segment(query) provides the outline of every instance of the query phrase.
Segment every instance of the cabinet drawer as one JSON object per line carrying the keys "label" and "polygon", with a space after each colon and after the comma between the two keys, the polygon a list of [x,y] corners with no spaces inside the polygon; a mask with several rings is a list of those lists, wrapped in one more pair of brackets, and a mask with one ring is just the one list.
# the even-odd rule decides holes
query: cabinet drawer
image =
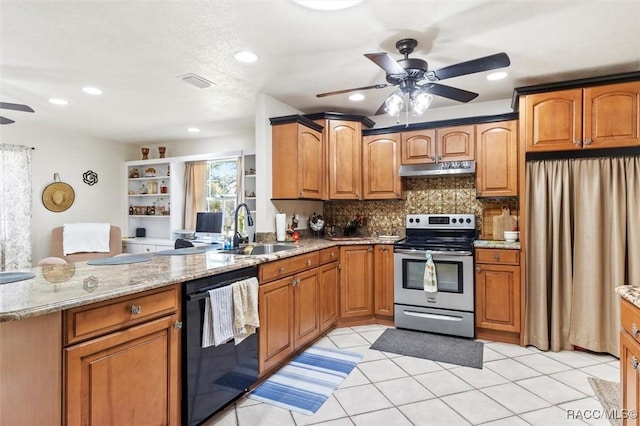
{"label": "cabinet drawer", "polygon": [[259,279],[261,283],[285,276],[310,268],[317,266],[319,263],[319,252],[315,252],[309,253],[289,258],[267,263],[259,267]]}
{"label": "cabinet drawer", "polygon": [[339,260],[339,255],[340,251],[338,246],[334,247],[332,247],[320,250],[320,264],[324,264],[332,261]]}
{"label": "cabinet drawer", "polygon": [[621,318],[622,326],[623,330],[629,334],[635,341],[640,343],[640,309],[626,299],[622,299],[621,308]]}
{"label": "cabinet drawer", "polygon": [[136,294],[94,304],[70,309],[64,312],[65,336],[65,345],[71,344],[108,333],[126,328],[136,324],[178,311],[180,302],[179,295],[179,284],[168,288],[164,288]]}
{"label": "cabinet drawer", "polygon": [[501,249],[476,249],[476,263],[491,263],[498,264],[519,265],[519,250]]}

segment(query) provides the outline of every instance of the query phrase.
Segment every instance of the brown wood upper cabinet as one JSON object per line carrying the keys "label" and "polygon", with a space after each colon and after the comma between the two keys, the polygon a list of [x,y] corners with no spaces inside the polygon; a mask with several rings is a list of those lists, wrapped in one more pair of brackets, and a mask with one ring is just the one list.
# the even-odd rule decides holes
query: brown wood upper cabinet
{"label": "brown wood upper cabinet", "polygon": [[281,199],[322,199],[324,178],[323,165],[323,142],[321,126],[309,121],[309,125],[298,122],[293,122],[272,125],[272,198]]}
{"label": "brown wood upper cabinet", "polygon": [[329,199],[354,200],[362,199],[362,123],[357,121],[335,120],[328,120],[329,125],[326,134],[328,149],[327,153],[329,180]]}
{"label": "brown wood upper cabinet", "polygon": [[476,151],[477,166],[476,173],[476,188],[478,197],[509,197],[518,195],[518,154],[517,121],[509,121],[476,125],[476,134],[477,138]]}
{"label": "brown wood upper cabinet", "polygon": [[363,136],[362,166],[363,188],[363,199],[399,199],[402,195],[402,184],[401,179],[398,173],[400,164],[400,135],[396,133],[389,134]]}
{"label": "brown wood upper cabinet", "polygon": [[640,82],[622,83],[525,95],[520,98],[520,118],[523,129],[526,151],[553,151],[635,146],[640,145]]}
{"label": "brown wood upper cabinet", "polygon": [[452,161],[466,161],[475,159],[475,125],[464,125],[437,129],[430,129],[405,132],[401,132],[401,164],[422,164]]}

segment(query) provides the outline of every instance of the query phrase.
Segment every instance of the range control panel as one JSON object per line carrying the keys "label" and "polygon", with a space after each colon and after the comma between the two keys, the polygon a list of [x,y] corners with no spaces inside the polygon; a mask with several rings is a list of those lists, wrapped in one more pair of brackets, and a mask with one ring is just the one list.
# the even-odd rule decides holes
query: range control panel
{"label": "range control panel", "polygon": [[475,229],[475,215],[471,214],[411,214],[406,216],[406,228],[417,229]]}

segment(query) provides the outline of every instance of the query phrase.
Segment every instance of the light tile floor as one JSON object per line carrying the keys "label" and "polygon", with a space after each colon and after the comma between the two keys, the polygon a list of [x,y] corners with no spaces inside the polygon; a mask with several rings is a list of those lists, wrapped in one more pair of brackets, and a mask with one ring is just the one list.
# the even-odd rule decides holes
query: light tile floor
{"label": "light tile floor", "polygon": [[338,328],[319,340],[317,344],[363,353],[364,358],[315,415],[307,416],[242,397],[207,422],[205,426],[260,426],[264,425],[285,426],[311,425],[342,426],[465,425],[517,426],[522,425],[546,426],[563,425],[610,425],[606,419],[568,419],[567,412],[582,410],[603,410],[586,378],[594,376],[611,381],[619,381],[618,359],[612,356],[578,352],[542,352],[535,348],[485,341],[482,370],[372,350],[368,348],[387,327],[377,325]]}

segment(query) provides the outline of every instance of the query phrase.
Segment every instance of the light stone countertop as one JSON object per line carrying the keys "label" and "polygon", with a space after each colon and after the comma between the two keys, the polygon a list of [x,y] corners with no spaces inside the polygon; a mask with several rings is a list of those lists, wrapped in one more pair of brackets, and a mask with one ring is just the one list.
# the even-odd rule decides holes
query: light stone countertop
{"label": "light stone countertop", "polygon": [[339,245],[370,244],[392,244],[393,240],[370,238],[335,241],[311,238],[301,240],[295,249],[258,256],[244,256],[219,253],[213,250],[195,254],[173,256],[151,255],[151,261],[139,263],[116,265],[89,265],[85,262],[80,262],[54,267],[35,267],[31,270],[36,276],[32,279],[0,285],[0,322],[18,320],[84,305],[221,273]]}
{"label": "light stone countertop", "polygon": [[519,241],[513,242],[508,242],[500,240],[474,240],[474,248],[486,248],[505,249],[520,250],[521,246]]}
{"label": "light stone countertop", "polygon": [[634,304],[636,307],[640,308],[640,287],[628,285],[620,286],[615,288],[616,293],[620,295],[623,298]]}

